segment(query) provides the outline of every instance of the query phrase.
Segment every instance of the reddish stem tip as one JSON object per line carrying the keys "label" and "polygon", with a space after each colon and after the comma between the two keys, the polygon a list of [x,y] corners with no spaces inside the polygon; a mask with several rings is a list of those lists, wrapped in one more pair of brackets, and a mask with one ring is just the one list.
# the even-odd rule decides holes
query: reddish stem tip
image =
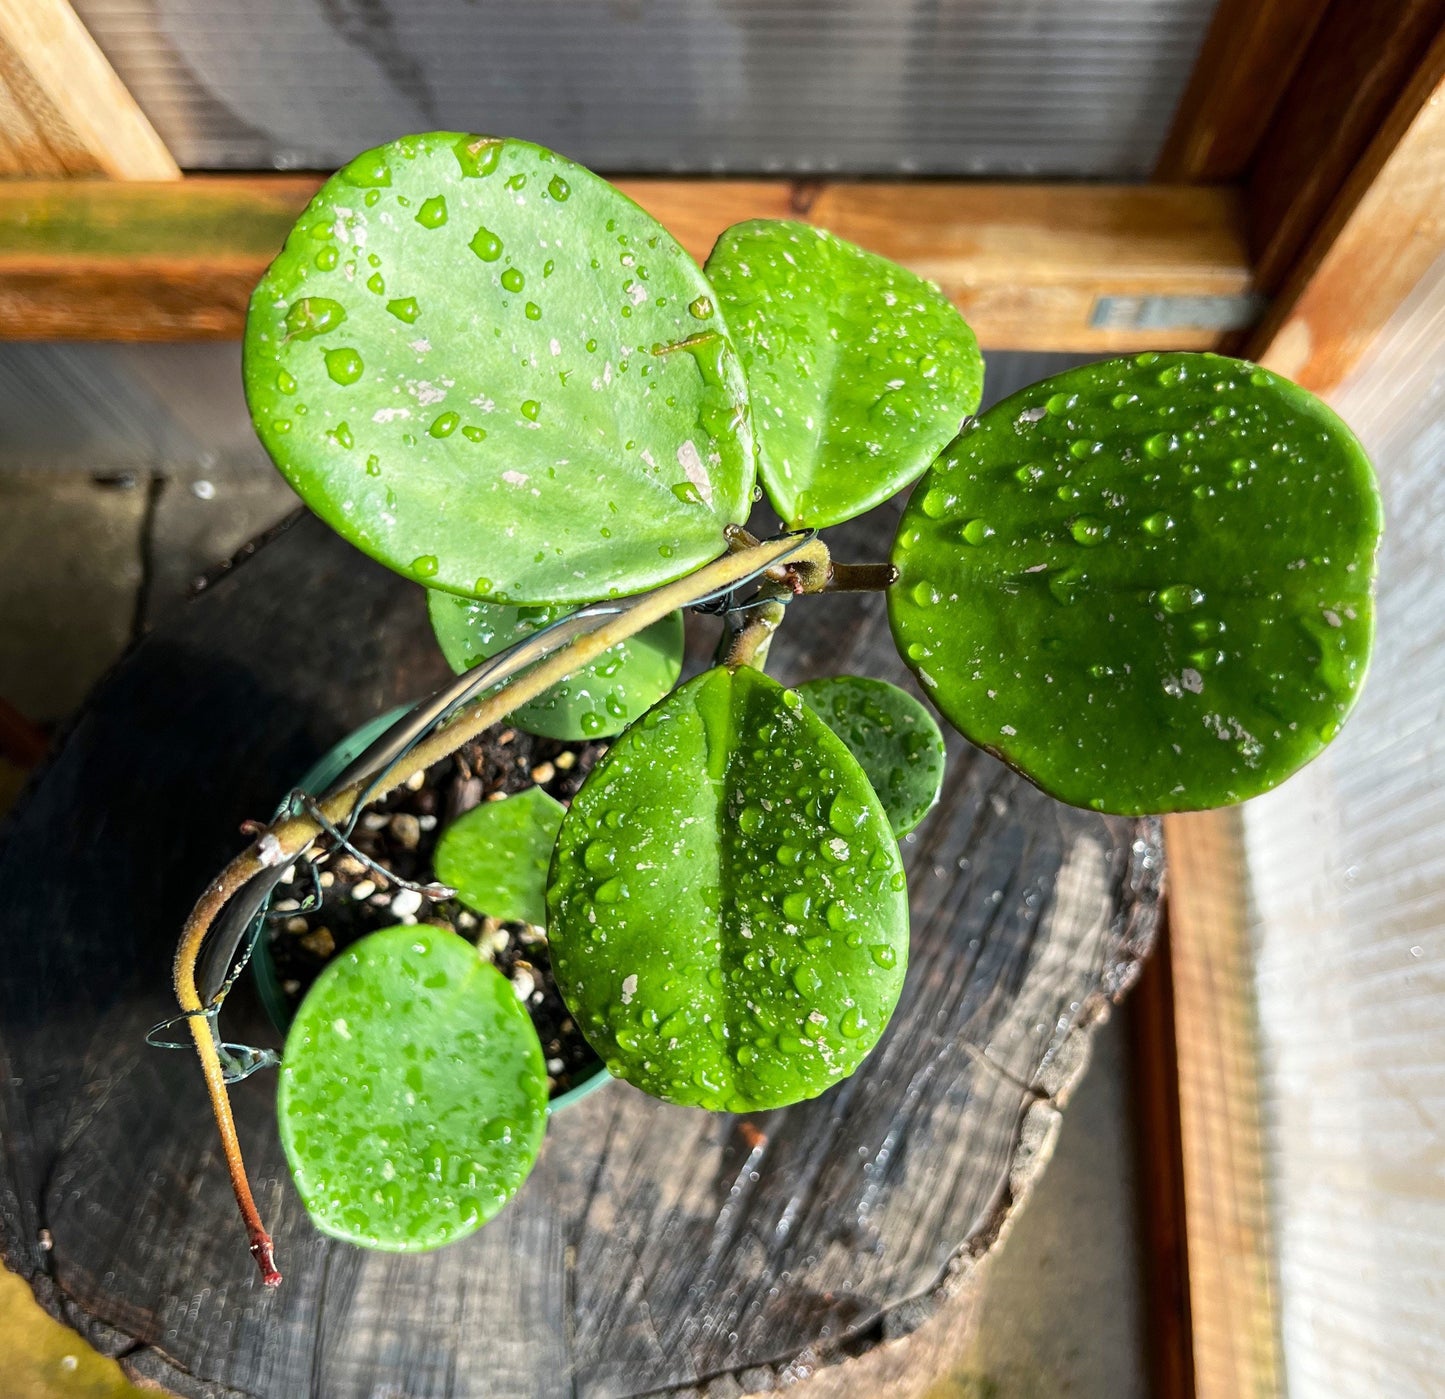
{"label": "reddish stem tip", "polygon": [[264,1286],[272,1288],[279,1286],[282,1281],[282,1274],[276,1269],[272,1240],[266,1233],[260,1232],[253,1235],[250,1250],[262,1274]]}

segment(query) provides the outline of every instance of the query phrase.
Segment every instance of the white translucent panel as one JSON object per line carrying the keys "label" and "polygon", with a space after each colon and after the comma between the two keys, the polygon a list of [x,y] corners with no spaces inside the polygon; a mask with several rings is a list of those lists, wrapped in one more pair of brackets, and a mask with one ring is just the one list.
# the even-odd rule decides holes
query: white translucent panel
{"label": "white translucent panel", "polygon": [[414,130],[452,128],[528,137],[608,171],[905,172],[1139,176],[1151,166],[1210,19],[1214,0],[612,0],[76,0],[76,8],[181,164],[187,167],[333,167],[368,145]]}
{"label": "white translucent panel", "polygon": [[1319,760],[1274,793],[1245,807],[1255,937],[1270,1183],[1274,1205],[1283,1344],[1290,1399],[1438,1396],[1445,1391],[1445,264],[1443,259],[1376,344],[1369,360],[1335,398],[1335,406],[1363,439],[1381,474],[1388,525],[1381,559],[1377,647],[1363,698],[1340,738]]}

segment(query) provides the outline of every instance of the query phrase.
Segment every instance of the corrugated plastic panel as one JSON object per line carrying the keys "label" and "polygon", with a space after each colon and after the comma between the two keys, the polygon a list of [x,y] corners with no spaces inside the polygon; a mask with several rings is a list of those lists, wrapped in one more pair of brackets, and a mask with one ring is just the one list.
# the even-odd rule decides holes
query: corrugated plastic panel
{"label": "corrugated plastic panel", "polygon": [[1441,568],[1445,509],[1445,267],[1441,257],[1331,402],[1370,450],[1380,476],[1387,520],[1379,570],[1376,650],[1358,707],[1337,741],[1295,778],[1244,808],[1262,1057],[1262,1090],[1287,1392],[1294,1399],[1439,1396],[1445,1368],[1445,1014],[1445,569]]}
{"label": "corrugated plastic panel", "polygon": [[1130,178],[1148,173],[1214,8],[1212,0],[75,0],[76,8],[181,164],[188,168],[331,168],[368,146],[409,131],[442,128],[524,136],[612,172],[851,173]]}

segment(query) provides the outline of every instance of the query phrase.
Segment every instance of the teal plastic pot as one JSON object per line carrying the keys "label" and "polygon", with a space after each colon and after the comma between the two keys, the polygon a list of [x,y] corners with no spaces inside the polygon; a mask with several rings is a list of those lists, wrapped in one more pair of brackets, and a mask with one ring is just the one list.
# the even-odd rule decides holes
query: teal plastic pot
{"label": "teal plastic pot", "polygon": [[[408,710],[403,706],[380,716],[359,728],[318,760],[300,779],[299,788],[311,794],[323,793],[342,772]],[[292,1016],[287,997],[282,989],[271,958],[269,940],[264,933],[257,939],[250,964],[262,1003],[272,1024],[284,1035],[288,1029]],[[600,1064],[593,1075],[548,1102],[548,1113],[554,1114],[579,1101],[610,1081],[611,1075]]]}

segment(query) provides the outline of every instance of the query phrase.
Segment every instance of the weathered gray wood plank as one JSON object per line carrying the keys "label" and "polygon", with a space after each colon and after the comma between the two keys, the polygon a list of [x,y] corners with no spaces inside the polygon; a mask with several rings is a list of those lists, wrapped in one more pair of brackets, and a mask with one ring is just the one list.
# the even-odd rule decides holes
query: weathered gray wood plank
{"label": "weathered gray wood plank", "polygon": [[[534,1176],[504,1215],[462,1245],[418,1258],[362,1254],[313,1232],[286,1177],[272,1115],[273,1080],[259,1076],[236,1090],[236,1113],[262,1209],[275,1234],[287,1283],[275,1294],[260,1288],[236,1223],[198,1076],[188,1056],[145,1049],[143,1030],[166,1014],[169,944],[195,890],[237,845],[236,822],[268,811],[294,775],[349,727],[441,678],[417,590],[370,564],[306,518],[146,640],[101,689],[10,826],[0,853],[0,1058],[0,1230],[9,1263],[34,1280],[43,1299],[149,1380],[195,1395],[619,1396],[663,1392],[734,1393],[863,1349],[918,1323],[960,1264],[986,1249],[1032,1170],[1051,1095],[1067,1082],[1084,1023],[1127,983],[1152,938],[1161,869],[1154,826],[1063,808],[958,742],[943,802],[906,846],[915,922],[910,977],[893,1027],[859,1074],[813,1103],[744,1119],[666,1107],[616,1084],[556,1119]],[[902,679],[878,598],[820,598],[778,640],[773,671],[786,682],[852,668]],[[228,1005],[228,1029],[255,1042],[275,1041],[246,991]],[[837,532],[843,556],[882,552],[863,523]]]}

